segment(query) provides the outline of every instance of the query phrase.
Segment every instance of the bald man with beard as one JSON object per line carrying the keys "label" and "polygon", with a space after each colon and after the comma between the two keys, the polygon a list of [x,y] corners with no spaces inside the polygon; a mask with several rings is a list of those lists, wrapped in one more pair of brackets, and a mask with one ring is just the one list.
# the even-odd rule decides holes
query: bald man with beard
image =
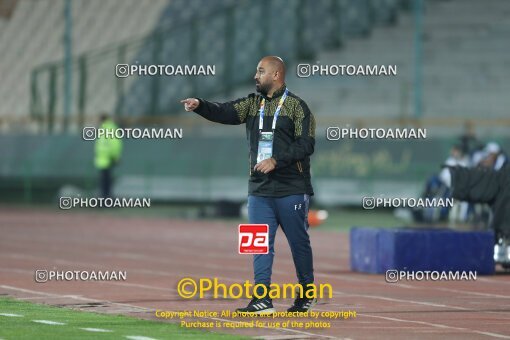
{"label": "bald man with beard", "polygon": [[287,311],[292,312],[307,312],[317,303],[316,297],[312,296],[314,279],[312,251],[309,238],[307,217],[310,197],[313,193],[310,177],[310,157],[314,151],[315,139],[315,119],[305,102],[287,89],[285,82],[285,64],[281,58],[274,56],[268,56],[261,59],[257,66],[254,78],[257,93],[250,94],[246,97],[224,103],[211,102],[200,98],[188,98],[181,101],[186,111],[192,111],[213,122],[235,125],[245,124],[250,153],[250,173],[248,191],[248,212],[250,224],[269,224],[269,253],[253,255],[254,282],[257,288],[247,307],[236,309],[240,312],[267,314],[275,312],[269,292],[274,254],[274,242],[277,229],[280,225],[290,246],[300,288],[293,305]]}

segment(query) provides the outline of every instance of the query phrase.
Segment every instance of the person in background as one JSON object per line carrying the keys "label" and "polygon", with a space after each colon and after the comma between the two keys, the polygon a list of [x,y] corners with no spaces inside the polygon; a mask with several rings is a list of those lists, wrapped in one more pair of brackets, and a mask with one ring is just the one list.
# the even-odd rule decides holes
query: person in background
{"label": "person in background", "polygon": [[[97,137],[95,141],[95,153],[94,164],[99,173],[100,191],[101,197],[106,198],[111,197],[111,189],[113,182],[113,170],[120,160],[122,152],[122,140],[118,138],[102,135],[101,137]],[[105,113],[100,114],[100,124],[99,129],[103,129],[105,131],[114,131],[118,128],[114,121]]]}
{"label": "person in background", "polygon": [[[450,154],[446,161],[445,160],[445,165],[452,167],[452,166],[469,167],[469,159],[468,155],[464,153],[464,150],[468,150],[461,144],[454,144],[450,150]],[[469,213],[470,207],[469,203],[460,201],[461,202],[455,202],[455,204],[452,208],[448,213],[448,218],[450,222],[467,222],[469,218]],[[443,168],[439,174],[440,181],[443,185],[443,191],[449,198],[451,195],[451,191],[448,189],[450,185],[450,173],[448,168]],[[444,190],[444,186],[447,190]]]}
{"label": "person in background", "polygon": [[508,165],[508,157],[498,144],[494,142],[491,142],[486,145],[484,152],[485,156],[479,164],[483,167],[490,168],[496,170],[500,170]]}
{"label": "person in background", "polygon": [[465,122],[463,134],[459,136],[458,144],[463,155],[467,156],[471,156],[478,150],[483,149],[483,143],[479,141],[476,135],[474,123],[469,120]]}

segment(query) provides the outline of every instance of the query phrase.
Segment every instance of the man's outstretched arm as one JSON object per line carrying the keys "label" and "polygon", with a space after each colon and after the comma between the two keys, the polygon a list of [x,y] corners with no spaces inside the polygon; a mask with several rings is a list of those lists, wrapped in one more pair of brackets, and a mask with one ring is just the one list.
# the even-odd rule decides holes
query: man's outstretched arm
{"label": "man's outstretched arm", "polygon": [[251,101],[253,98],[251,96],[224,103],[210,102],[206,100],[197,98],[188,98],[180,101],[182,102],[186,111],[193,111],[211,121],[224,124],[236,125],[245,123],[250,107]]}

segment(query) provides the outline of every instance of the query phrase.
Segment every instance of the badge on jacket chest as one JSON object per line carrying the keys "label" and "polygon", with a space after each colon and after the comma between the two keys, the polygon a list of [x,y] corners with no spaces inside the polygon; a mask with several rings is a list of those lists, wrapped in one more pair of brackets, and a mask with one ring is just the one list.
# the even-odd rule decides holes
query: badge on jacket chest
{"label": "badge on jacket chest", "polygon": [[264,160],[272,157],[273,147],[273,132],[261,132],[259,138],[258,148],[257,159],[257,163],[258,163]]}

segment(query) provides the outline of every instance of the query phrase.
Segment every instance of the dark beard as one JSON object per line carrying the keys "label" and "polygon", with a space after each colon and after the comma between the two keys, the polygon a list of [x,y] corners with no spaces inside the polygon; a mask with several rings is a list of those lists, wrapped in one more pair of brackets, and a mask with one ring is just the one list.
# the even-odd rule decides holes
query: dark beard
{"label": "dark beard", "polygon": [[269,89],[267,85],[265,86],[262,84],[256,84],[256,88],[257,92],[261,93],[262,95],[267,96]]}

